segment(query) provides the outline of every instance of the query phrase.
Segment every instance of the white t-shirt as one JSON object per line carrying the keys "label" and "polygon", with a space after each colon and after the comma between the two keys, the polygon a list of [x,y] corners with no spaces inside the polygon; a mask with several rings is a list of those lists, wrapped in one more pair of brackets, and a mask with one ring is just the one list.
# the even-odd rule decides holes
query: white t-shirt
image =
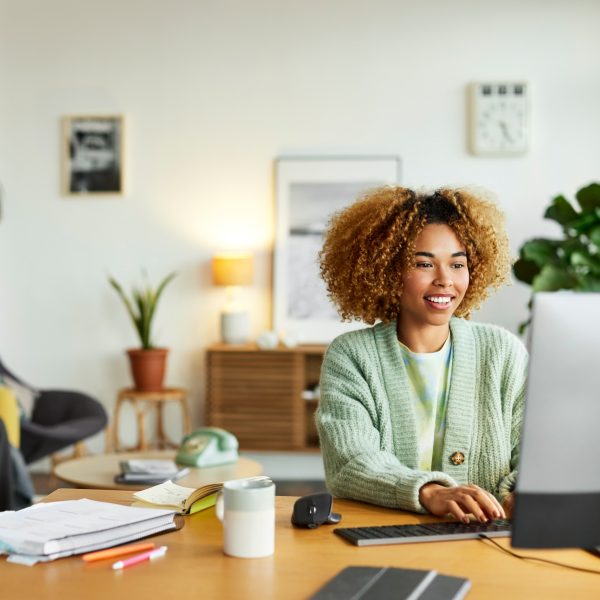
{"label": "white t-shirt", "polygon": [[423,470],[440,470],[442,462],[441,456],[446,422],[446,411],[452,359],[452,352],[451,335],[439,351],[431,353],[415,353],[399,341],[410,384],[409,395],[414,404],[418,437],[418,469]]}

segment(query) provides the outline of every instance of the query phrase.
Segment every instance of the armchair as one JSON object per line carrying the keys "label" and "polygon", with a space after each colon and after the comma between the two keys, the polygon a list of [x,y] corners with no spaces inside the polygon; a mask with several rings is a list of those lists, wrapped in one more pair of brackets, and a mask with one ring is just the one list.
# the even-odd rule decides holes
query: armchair
{"label": "armchair", "polygon": [[[21,419],[20,427],[21,431],[20,449],[27,464],[31,463],[91,436],[105,428],[108,421],[106,411],[98,401],[90,396],[80,392],[61,390],[39,390],[34,406],[31,419]],[[31,387],[9,371],[0,359],[0,376],[8,377],[27,387]]]}

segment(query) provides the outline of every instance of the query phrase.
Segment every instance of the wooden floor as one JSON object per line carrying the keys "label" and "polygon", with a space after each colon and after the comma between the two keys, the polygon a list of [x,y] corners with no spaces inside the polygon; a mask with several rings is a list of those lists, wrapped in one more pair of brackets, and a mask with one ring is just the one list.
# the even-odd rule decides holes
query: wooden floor
{"label": "wooden floor", "polygon": [[71,488],[75,486],[60,480],[51,474],[39,473],[30,473],[31,478],[37,496],[46,495],[59,488]]}

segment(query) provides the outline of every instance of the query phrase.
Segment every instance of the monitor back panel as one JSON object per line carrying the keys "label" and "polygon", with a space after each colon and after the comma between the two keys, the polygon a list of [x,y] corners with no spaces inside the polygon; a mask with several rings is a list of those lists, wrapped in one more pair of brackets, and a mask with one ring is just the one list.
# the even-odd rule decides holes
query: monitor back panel
{"label": "monitor back panel", "polygon": [[530,358],[513,530],[513,544],[525,547],[600,545],[600,293],[553,292],[535,294],[529,344]]}

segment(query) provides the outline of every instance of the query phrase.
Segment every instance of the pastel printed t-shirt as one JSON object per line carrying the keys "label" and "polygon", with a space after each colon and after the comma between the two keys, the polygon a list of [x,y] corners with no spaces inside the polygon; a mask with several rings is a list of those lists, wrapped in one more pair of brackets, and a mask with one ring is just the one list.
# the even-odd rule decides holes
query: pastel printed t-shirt
{"label": "pastel printed t-shirt", "polygon": [[431,353],[415,353],[399,341],[405,367],[407,371],[409,382],[409,395],[415,408],[417,435],[419,441],[418,454],[418,468],[425,471],[436,470],[441,470],[441,456],[446,420],[446,411],[452,359],[452,350],[451,335],[439,351]]}

